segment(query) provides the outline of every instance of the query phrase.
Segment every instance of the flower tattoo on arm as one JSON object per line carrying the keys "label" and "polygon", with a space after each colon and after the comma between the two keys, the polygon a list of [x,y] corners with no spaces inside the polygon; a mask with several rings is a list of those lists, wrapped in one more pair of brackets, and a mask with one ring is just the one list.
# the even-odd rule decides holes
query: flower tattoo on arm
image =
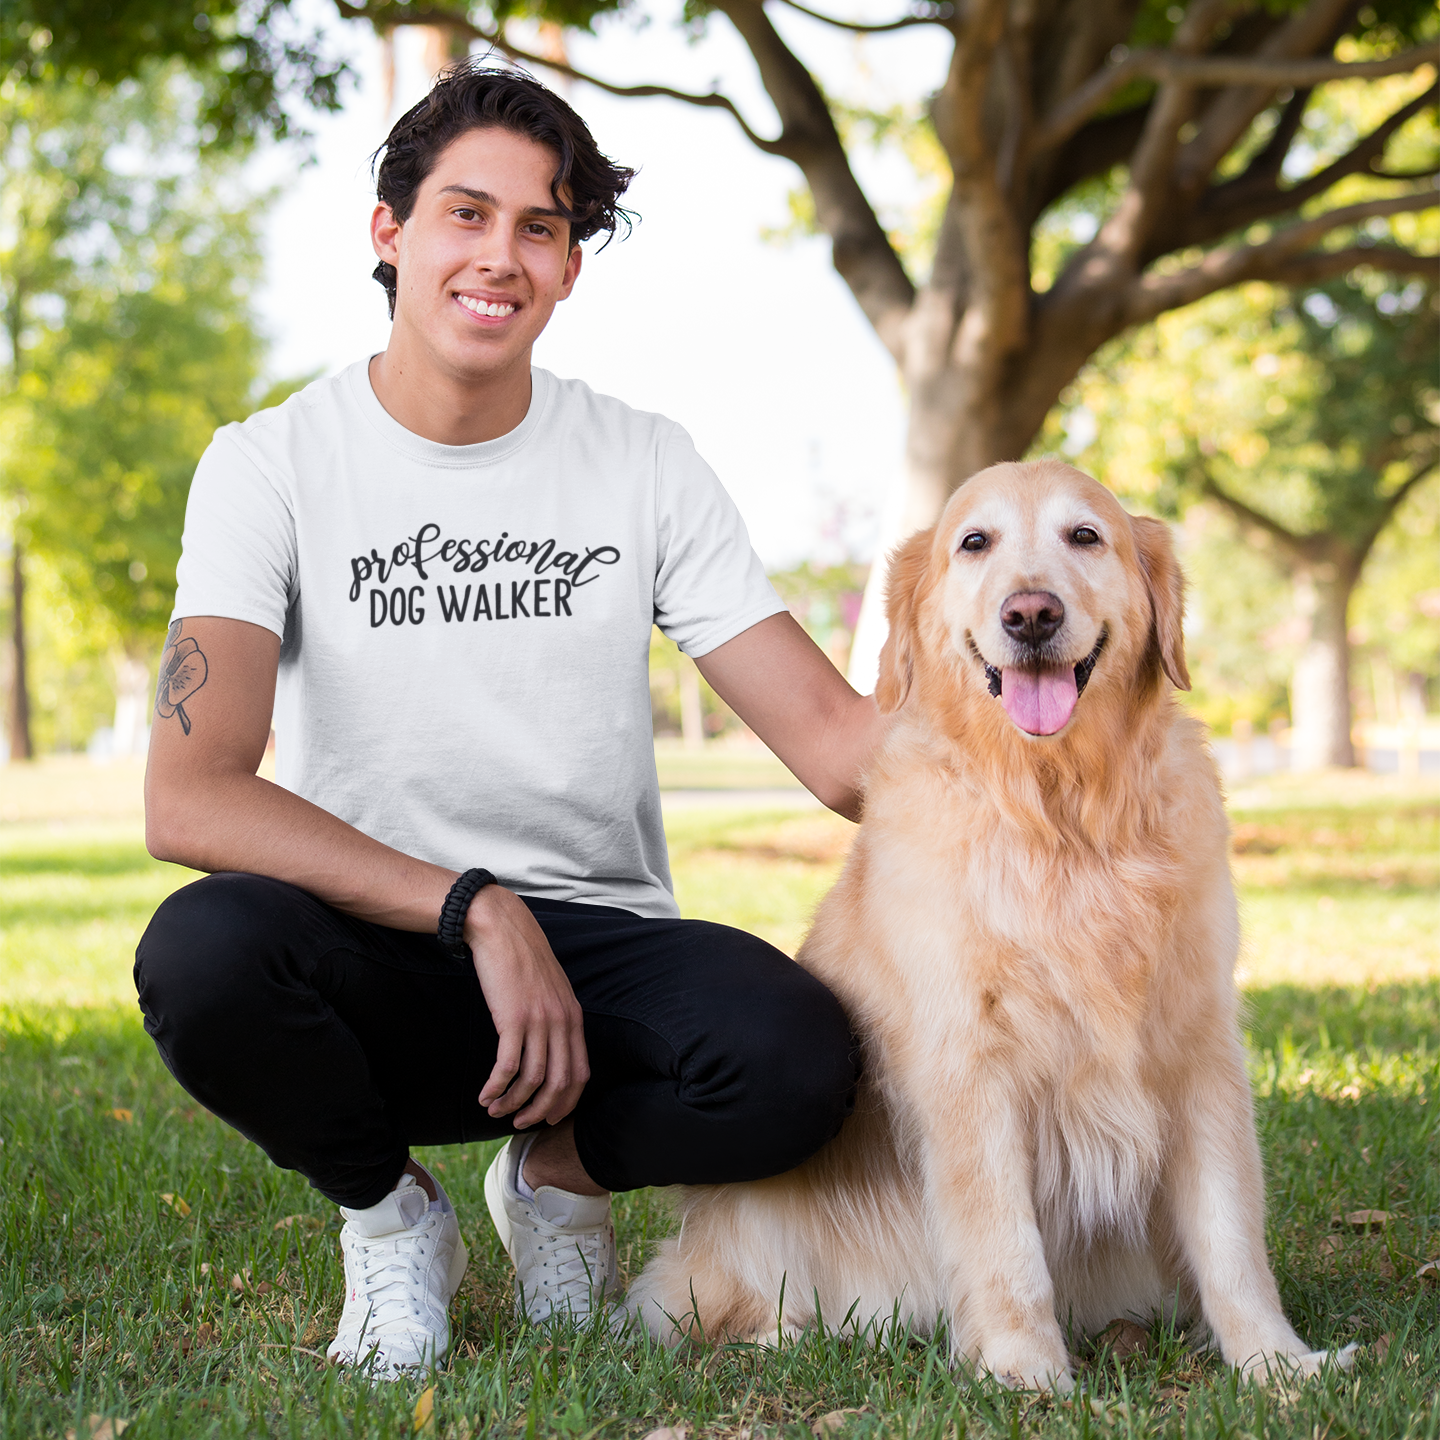
{"label": "flower tattoo on arm", "polygon": [[204,685],[208,676],[208,661],[193,637],[180,638],[184,620],[178,618],[170,625],[161,661],[155,708],[161,718],[179,717],[185,736],[191,733],[192,723],[183,703]]}

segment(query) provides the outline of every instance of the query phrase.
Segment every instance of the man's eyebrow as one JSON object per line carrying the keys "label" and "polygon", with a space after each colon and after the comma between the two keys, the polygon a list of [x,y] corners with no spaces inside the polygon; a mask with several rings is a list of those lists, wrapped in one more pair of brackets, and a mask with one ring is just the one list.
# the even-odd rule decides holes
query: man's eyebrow
{"label": "man's eyebrow", "polygon": [[[501,203],[493,196],[487,192],[456,184],[444,186],[438,194],[454,194],[461,195],[476,202],[499,208]],[[524,214],[557,218],[566,218],[563,212],[557,209],[540,207],[527,207]]]}

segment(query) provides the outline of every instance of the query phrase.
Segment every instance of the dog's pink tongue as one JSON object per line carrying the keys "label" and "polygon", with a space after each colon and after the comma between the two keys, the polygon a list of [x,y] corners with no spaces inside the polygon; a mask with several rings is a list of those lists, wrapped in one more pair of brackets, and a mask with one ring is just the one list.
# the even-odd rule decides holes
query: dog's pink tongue
{"label": "dog's pink tongue", "polygon": [[1072,714],[1078,699],[1074,668],[1068,667],[1038,672],[1006,668],[1002,672],[1001,700],[1008,714],[1019,728],[1033,735],[1051,735],[1063,728]]}

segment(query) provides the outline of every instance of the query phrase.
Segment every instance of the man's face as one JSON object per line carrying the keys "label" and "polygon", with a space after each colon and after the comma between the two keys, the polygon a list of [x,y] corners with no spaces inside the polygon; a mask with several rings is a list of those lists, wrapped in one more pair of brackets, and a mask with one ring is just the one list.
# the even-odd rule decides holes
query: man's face
{"label": "man's face", "polygon": [[529,362],[530,351],[558,301],[568,297],[580,269],[581,251],[570,244],[568,222],[557,213],[549,185],[558,161],[554,153],[538,142],[499,128],[467,131],[444,150],[420,188],[410,218],[398,225],[388,206],[378,205],[371,220],[375,253],[399,272],[394,327],[444,369],[462,379],[479,380]]}

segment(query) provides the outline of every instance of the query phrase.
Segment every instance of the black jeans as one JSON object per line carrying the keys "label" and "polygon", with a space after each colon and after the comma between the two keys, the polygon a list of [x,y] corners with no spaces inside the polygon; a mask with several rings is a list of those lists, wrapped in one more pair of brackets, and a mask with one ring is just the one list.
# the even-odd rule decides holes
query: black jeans
{"label": "black jeans", "polygon": [[[337,1203],[359,1208],[378,1202],[400,1176],[411,1146],[491,1139],[512,1133],[511,1120],[490,1118],[476,1098],[496,1060],[497,1036],[471,962],[451,958],[432,936],[389,929],[347,916],[292,885],[249,874],[221,873],[199,880],[166,899],[136,949],[135,980],[147,1030],[176,1080],[196,1099]],[[824,986],[763,940],[708,922],[647,919],[606,907],[526,898],[580,1001],[592,1074],[574,1114],[577,1149],[588,1174],[605,1189],[757,1179],[791,1169],[836,1134],[853,1104],[860,1054],[838,1002]]]}

